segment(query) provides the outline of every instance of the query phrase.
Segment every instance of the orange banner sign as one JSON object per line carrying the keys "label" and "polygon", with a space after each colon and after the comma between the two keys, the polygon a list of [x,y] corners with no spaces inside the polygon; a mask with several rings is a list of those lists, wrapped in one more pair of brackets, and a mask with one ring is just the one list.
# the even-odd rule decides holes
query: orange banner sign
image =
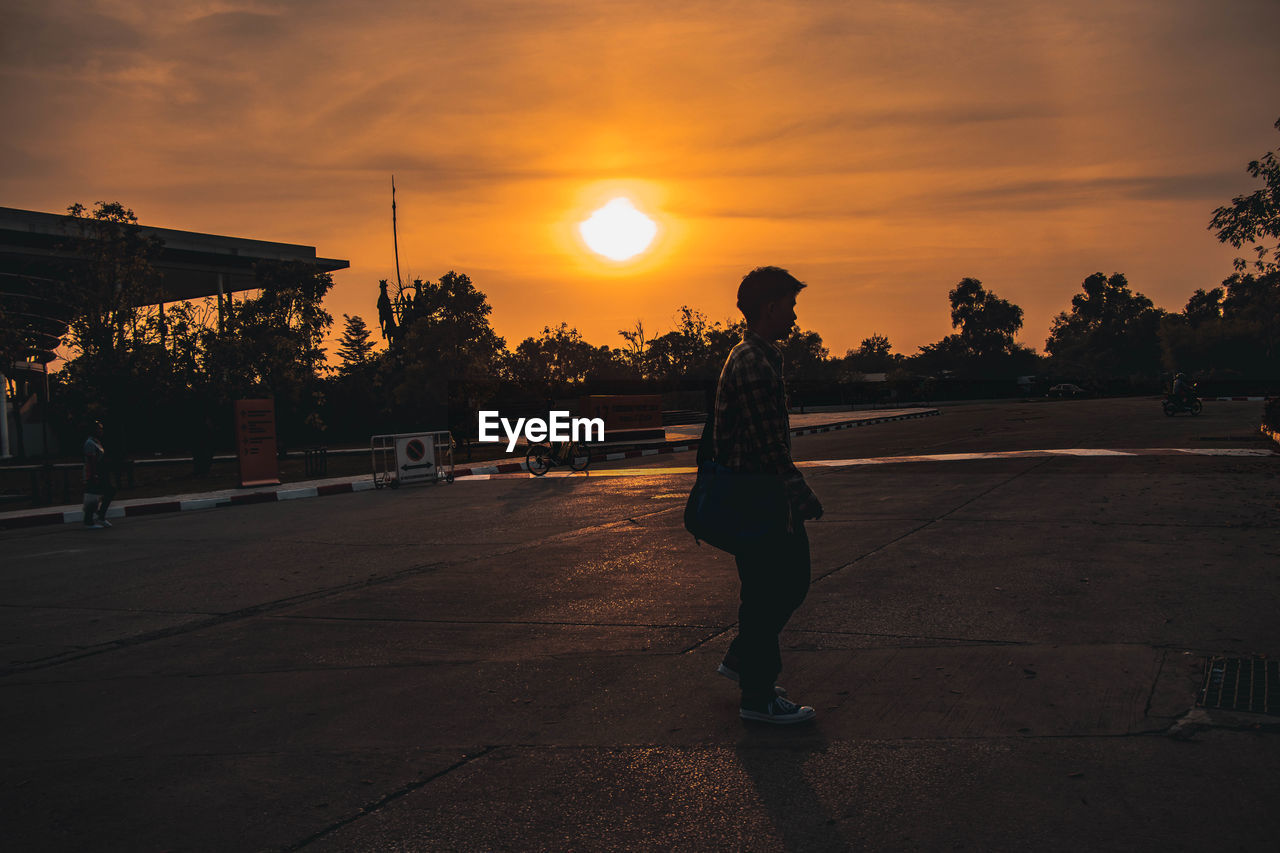
{"label": "orange banner sign", "polygon": [[235,424],[241,487],[275,484],[280,483],[278,471],[274,402],[270,399],[255,400],[240,400],[235,402]]}

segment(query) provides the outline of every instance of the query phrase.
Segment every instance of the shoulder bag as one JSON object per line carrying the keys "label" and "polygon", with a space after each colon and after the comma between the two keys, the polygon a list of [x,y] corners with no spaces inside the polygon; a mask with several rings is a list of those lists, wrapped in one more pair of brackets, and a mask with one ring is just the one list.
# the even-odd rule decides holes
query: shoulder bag
{"label": "shoulder bag", "polygon": [[782,480],[778,475],[737,473],[717,462],[714,446],[714,410],[708,417],[698,451],[698,473],[685,508],[684,525],[699,543],[704,542],[736,556],[748,552],[762,544],[766,539],[785,532],[788,526],[790,510]]}

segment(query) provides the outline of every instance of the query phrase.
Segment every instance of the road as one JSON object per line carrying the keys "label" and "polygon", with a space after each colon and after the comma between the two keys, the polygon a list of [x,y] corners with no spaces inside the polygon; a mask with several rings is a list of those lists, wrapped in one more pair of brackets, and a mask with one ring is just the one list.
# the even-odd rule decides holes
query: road
{"label": "road", "polygon": [[[737,618],[732,559],[692,542],[679,523],[690,474],[497,479],[125,520],[108,532],[62,527],[0,533],[3,555],[3,832],[14,850],[843,850],[1120,850],[1275,849],[1280,716],[1207,713],[1193,708],[1209,655],[1280,654],[1279,456],[1165,455],[1024,458],[805,468],[828,513],[811,527],[815,585],[783,637],[786,686],[820,713],[815,725],[780,732],[741,723],[733,685],[713,674]],[[1209,403],[1201,418],[1164,418],[1150,399],[948,407],[941,416],[795,439],[800,461],[1059,448],[1269,450],[1256,433],[1261,404]],[[680,468],[692,458],[676,454],[599,468]]]}

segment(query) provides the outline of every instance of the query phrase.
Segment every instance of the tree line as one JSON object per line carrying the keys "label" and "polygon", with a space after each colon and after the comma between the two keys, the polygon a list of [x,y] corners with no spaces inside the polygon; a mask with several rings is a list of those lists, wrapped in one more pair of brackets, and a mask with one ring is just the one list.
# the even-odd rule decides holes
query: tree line
{"label": "tree line", "polygon": [[[52,415],[72,447],[90,419],[103,418],[126,452],[195,449],[197,456],[229,446],[231,401],[264,396],[275,399],[279,434],[285,446],[366,439],[372,433],[444,428],[463,434],[473,431],[477,407],[541,406],[590,393],[683,391],[691,402],[713,383],[729,350],[741,338],[742,322],[716,321],[688,305],[676,310],[671,329],[655,335],[640,322],[619,331],[615,346],[593,344],[563,321],[511,346],[491,328],[488,298],[466,274],[450,270],[435,281],[381,282],[374,306],[384,347],[361,315],[345,315],[333,365],[323,346],[336,321],[322,306],[333,278],[305,264],[260,264],[255,270],[258,288],[217,312],[211,300],[160,305],[160,281],[150,263],[160,247],[140,233],[134,213],[119,203],[100,203],[91,211],[75,204],[68,210],[82,232],[86,263],[66,286],[74,290],[77,309],[66,339],[73,356],[54,377]],[[1042,354],[1017,342],[1025,312],[971,276],[961,279],[947,294],[953,332],[911,354],[896,353],[885,335],[872,334],[841,356],[832,356],[817,333],[796,328],[783,344],[794,401],[803,404],[858,402],[894,395],[901,399],[1021,393],[1017,377],[1035,377],[1040,390],[1051,381],[1072,381],[1100,394],[1147,393],[1159,390],[1176,370],[1208,383],[1274,392],[1280,373],[1280,246],[1267,243],[1280,236],[1280,164],[1272,151],[1247,168],[1264,186],[1215,210],[1208,226],[1221,242],[1252,251],[1219,286],[1194,291],[1181,311],[1165,311],[1132,287],[1122,273],[1090,273],[1053,323]]]}
{"label": "tree line", "polygon": [[[972,277],[963,278],[948,294],[952,333],[910,355],[896,353],[885,335],[872,334],[841,356],[831,356],[817,332],[795,329],[783,345],[793,392],[809,403],[850,402],[894,394],[907,399],[951,393],[1012,394],[1029,389],[1015,379],[1033,376],[1040,391],[1052,381],[1073,381],[1101,395],[1160,391],[1175,372],[1185,372],[1206,385],[1229,390],[1280,391],[1280,245],[1267,242],[1280,237],[1280,165],[1273,151],[1246,167],[1264,186],[1213,211],[1209,227],[1221,242],[1253,250],[1252,260],[1236,259],[1234,272],[1216,288],[1195,290],[1181,312],[1168,312],[1131,287],[1124,274],[1096,272],[1085,277],[1068,307],[1055,317],[1042,354],[1016,342],[1025,312]],[[593,345],[564,322],[507,349],[488,324],[489,303],[465,275],[449,272],[437,282],[414,281],[407,287],[381,282],[377,310],[387,349],[378,354],[364,319],[345,315],[336,381],[369,394],[387,389],[399,407],[432,399],[436,423],[444,412],[469,414],[484,397],[559,399],[610,386],[662,391],[703,387],[714,381],[727,354],[743,333],[742,322],[717,322],[687,305],[677,309],[672,330],[653,336],[639,323],[619,331],[618,346]],[[361,412],[377,404],[370,396]]]}

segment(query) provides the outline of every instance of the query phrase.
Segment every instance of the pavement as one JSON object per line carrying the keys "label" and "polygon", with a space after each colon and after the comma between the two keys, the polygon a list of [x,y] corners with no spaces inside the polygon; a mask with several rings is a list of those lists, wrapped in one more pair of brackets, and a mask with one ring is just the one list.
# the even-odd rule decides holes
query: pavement
{"label": "pavement", "polygon": [[[1273,850],[1280,827],[1280,716],[1198,706],[1212,657],[1274,660],[1280,650],[1279,456],[1257,429],[1258,405],[1208,403],[1201,418],[1164,418],[1156,401],[1105,400],[948,409],[944,415],[798,437],[794,449],[828,512],[809,526],[815,579],[808,598],[782,634],[785,685],[819,712],[815,724],[780,730],[739,721],[734,686],[713,672],[734,630],[737,582],[731,557],[692,542],[679,518],[692,476],[646,456],[601,465],[625,476],[506,477],[127,519],[106,532],[37,526],[0,533],[1,731],[5,731],[0,830],[12,850]],[[902,464],[827,464],[896,457]]]}

